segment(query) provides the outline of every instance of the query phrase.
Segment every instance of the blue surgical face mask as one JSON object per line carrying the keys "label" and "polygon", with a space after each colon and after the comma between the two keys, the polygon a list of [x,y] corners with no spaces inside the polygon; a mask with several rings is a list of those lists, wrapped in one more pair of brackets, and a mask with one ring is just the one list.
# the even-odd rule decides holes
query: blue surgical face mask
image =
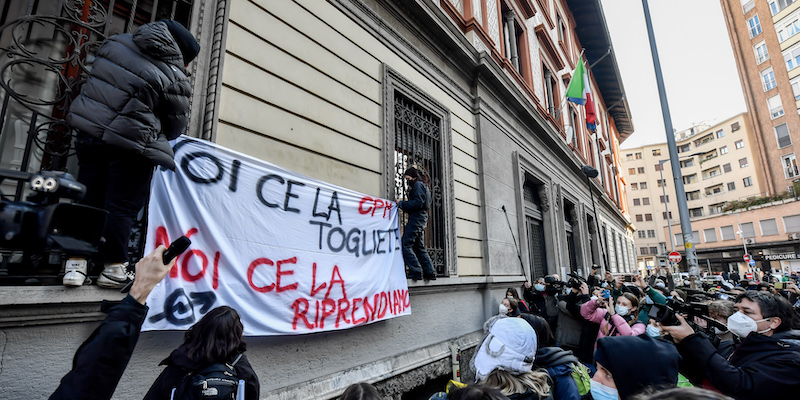
{"label": "blue surgical face mask", "polygon": [[543,292],[545,290],[545,286],[542,284],[538,284],[538,283],[534,285],[535,290],[541,292]]}
{"label": "blue surgical face mask", "polygon": [[655,338],[660,337],[661,335],[660,329],[654,326],[650,325],[649,324],[646,328],[646,332],[648,336]]}
{"label": "blue surgical face mask", "polygon": [[623,317],[628,315],[630,309],[627,307],[619,305],[616,305],[615,308],[616,313]]}
{"label": "blue surgical face mask", "polygon": [[597,381],[591,379],[591,385],[590,390],[593,400],[618,400],[619,398],[618,392],[616,388],[612,388],[608,387]]}
{"label": "blue surgical face mask", "polygon": [[602,288],[606,288],[608,287],[608,283],[607,282],[603,282],[601,285]]}
{"label": "blue surgical face mask", "polygon": [[654,304],[654,302],[650,296],[648,294],[645,298],[645,303],[650,305]]}

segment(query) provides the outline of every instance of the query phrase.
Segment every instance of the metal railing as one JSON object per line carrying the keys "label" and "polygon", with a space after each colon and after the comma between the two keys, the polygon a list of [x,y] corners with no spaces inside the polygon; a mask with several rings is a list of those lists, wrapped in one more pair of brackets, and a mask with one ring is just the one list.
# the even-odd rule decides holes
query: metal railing
{"label": "metal railing", "polygon": [[[73,144],[74,134],[65,120],[72,101],[77,96],[91,69],[97,49],[106,38],[117,33],[129,33],[143,24],[163,18],[173,19],[189,27],[193,4],[192,0],[7,0],[0,3],[0,105],[0,169],[34,172],[45,170],[69,171],[77,177],[77,165]],[[130,254],[136,258],[140,254],[143,243],[145,220],[139,217],[132,232]],[[0,186],[6,200],[22,200],[26,194],[23,182]]]}

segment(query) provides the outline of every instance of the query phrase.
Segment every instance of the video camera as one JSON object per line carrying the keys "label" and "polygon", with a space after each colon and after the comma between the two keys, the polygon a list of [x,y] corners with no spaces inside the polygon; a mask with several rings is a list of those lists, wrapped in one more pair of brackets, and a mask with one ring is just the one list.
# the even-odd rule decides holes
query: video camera
{"label": "video camera", "polygon": [[[665,304],[654,303],[647,315],[663,325],[670,326],[680,325],[680,321],[677,319],[676,314],[682,314],[686,316],[686,322],[696,331],[704,331],[708,337],[717,338],[713,328],[715,327],[724,331],[728,329],[724,324],[714,319],[709,316],[709,309],[707,304],[696,302],[685,302],[674,299],[667,299]],[[706,322],[706,327],[701,326],[694,322],[695,318],[701,319]]]}
{"label": "video camera", "polygon": [[580,289],[580,288],[582,284],[587,282],[584,278],[576,274],[572,273],[567,273],[567,276],[570,277],[569,281],[565,284],[569,288]]}
{"label": "video camera", "polygon": [[[23,267],[37,266],[44,260],[43,256],[55,254],[87,256],[96,252],[101,240],[107,212],[97,208],[73,203],[59,202],[63,197],[74,201],[82,199],[86,191],[85,186],[77,182],[71,174],[59,171],[43,171],[36,173],[8,170],[0,170],[0,184],[7,179],[28,183],[28,188],[32,191],[25,201],[10,201],[4,194],[0,203],[0,252],[5,256],[23,252]],[[1,274],[9,272],[0,270]]]}

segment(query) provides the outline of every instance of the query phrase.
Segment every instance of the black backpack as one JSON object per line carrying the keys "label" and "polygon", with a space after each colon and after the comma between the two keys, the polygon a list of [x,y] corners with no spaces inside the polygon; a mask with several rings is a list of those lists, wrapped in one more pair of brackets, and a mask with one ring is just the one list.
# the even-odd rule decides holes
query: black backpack
{"label": "black backpack", "polygon": [[235,364],[241,359],[242,355],[240,353],[231,364],[223,363],[218,363],[212,364],[200,370],[190,372],[183,378],[178,386],[173,389],[172,393],[171,400],[237,400],[236,398],[239,381],[234,368]]}

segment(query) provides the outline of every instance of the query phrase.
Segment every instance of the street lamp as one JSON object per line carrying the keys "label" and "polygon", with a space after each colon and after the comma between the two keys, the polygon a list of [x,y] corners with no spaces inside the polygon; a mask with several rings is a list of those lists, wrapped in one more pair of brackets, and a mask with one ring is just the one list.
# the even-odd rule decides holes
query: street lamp
{"label": "street lamp", "polygon": [[[744,236],[743,235],[743,228],[740,220],[740,216],[739,213],[736,213],[738,224],[738,231],[735,233],[737,234],[741,237],[743,244],[743,248],[745,256],[746,254],[747,256],[748,252],[746,244],[746,240]],[[750,269],[750,265],[747,265],[746,268]]]}
{"label": "street lamp", "polygon": [[599,171],[595,168],[589,165],[583,165],[581,170],[586,177],[587,186],[589,187],[591,202],[592,202],[594,218],[596,226],[597,237],[599,238],[601,253],[603,257],[604,269],[604,273],[609,269],[607,256],[605,250],[605,246],[603,242],[603,235],[601,234],[599,221],[595,201],[593,195],[593,188],[589,178],[594,179],[599,175]]}
{"label": "street lamp", "polygon": [[[666,192],[663,175],[663,164],[670,161],[668,158],[664,160],[660,160],[658,164],[659,166],[660,177],[666,213],[666,220],[667,222],[669,235],[668,240],[670,244],[671,252],[675,252],[674,246],[674,242],[670,219],[670,214],[668,205]],[[672,262],[668,257],[668,261],[671,268]],[[674,272],[670,267],[670,273]]]}

